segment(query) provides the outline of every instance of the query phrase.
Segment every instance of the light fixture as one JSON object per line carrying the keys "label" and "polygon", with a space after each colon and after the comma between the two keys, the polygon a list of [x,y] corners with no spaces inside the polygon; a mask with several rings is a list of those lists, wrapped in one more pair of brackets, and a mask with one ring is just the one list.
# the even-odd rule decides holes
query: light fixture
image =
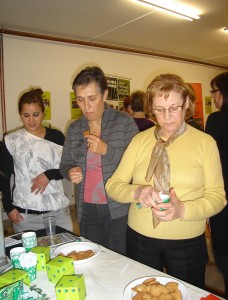
{"label": "light fixture", "polygon": [[192,12],[190,12],[190,9],[182,6],[178,5],[179,3],[170,1],[170,0],[165,3],[164,1],[159,0],[136,0],[150,5],[158,9],[159,10],[169,13],[170,13],[179,17],[186,19],[190,21],[193,21],[193,19],[200,19],[200,17],[196,14]]}

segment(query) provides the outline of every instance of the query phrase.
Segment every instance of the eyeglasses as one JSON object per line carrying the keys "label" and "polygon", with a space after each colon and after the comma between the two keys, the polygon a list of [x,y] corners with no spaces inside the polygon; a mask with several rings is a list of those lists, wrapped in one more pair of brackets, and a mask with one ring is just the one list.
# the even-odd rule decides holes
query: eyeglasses
{"label": "eyeglasses", "polygon": [[217,92],[218,91],[220,90],[218,89],[214,89],[209,92],[212,94],[213,94]]}
{"label": "eyeglasses", "polygon": [[166,110],[167,112],[168,110],[168,112],[173,114],[174,113],[180,112],[183,108],[184,104],[180,106],[172,106],[167,109],[163,108],[160,108],[152,109],[153,114],[156,115],[164,114]]}

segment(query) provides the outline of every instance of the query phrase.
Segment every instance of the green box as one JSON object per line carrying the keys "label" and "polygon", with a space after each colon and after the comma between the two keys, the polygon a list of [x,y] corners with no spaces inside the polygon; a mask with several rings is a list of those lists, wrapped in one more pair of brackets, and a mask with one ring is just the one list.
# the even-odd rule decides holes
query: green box
{"label": "green box", "polygon": [[13,283],[19,281],[21,281],[27,285],[30,286],[30,280],[29,273],[25,271],[18,269],[13,268],[13,269],[10,270],[1,275],[0,276],[0,284],[2,284],[5,286]]}
{"label": "green box", "polygon": [[59,281],[56,286],[55,289],[57,300],[85,300],[86,294],[86,289],[83,275],[64,275]]}
{"label": "green box", "polygon": [[50,260],[50,247],[38,246],[37,246],[33,248],[29,251],[35,253],[37,256],[37,265],[36,267],[37,271],[42,271],[47,269],[46,265]]}
{"label": "green box", "polygon": [[[5,285],[6,284],[0,283],[0,289],[4,287]],[[1,299],[1,298],[0,297],[0,299]]]}
{"label": "green box", "polygon": [[1,299],[7,300],[18,299],[17,295],[19,295],[23,289],[23,285],[22,281],[19,281],[12,284],[8,285],[3,288],[0,289],[0,299],[3,300]]}
{"label": "green box", "polygon": [[8,285],[3,288],[0,289],[0,300],[25,300],[44,299],[44,296],[40,294],[33,290],[29,290],[31,289],[25,284],[21,281],[19,281],[12,284]]}
{"label": "green box", "polygon": [[47,263],[47,273],[49,281],[53,283],[57,283],[61,278],[64,275],[74,275],[74,266],[73,259],[68,257],[60,256],[58,256],[56,257]]}

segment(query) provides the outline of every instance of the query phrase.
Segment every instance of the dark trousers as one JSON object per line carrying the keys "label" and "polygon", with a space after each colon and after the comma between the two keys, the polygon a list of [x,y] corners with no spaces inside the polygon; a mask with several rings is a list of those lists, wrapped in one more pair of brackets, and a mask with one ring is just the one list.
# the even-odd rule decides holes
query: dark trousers
{"label": "dark trousers", "polygon": [[207,247],[205,237],[204,235],[191,239],[177,240],[169,240],[150,238],[142,235],[133,230],[129,227],[127,227],[126,249],[126,253],[128,257],[158,270],[163,271],[165,269],[168,274],[194,285],[204,289],[205,287],[205,274],[206,264],[208,260]]}
{"label": "dark trousers", "polygon": [[224,298],[227,299],[228,299],[228,255],[226,256],[224,255],[222,256],[218,254],[215,247],[213,248],[215,259],[215,261],[219,269],[223,276],[225,289],[225,293]]}
{"label": "dark trousers", "polygon": [[109,208],[107,204],[99,204],[101,205],[87,203],[83,203],[82,219],[80,224],[81,228],[81,235],[90,240],[94,242],[102,245],[121,254],[125,254],[126,240],[127,216],[115,219],[111,219]]}

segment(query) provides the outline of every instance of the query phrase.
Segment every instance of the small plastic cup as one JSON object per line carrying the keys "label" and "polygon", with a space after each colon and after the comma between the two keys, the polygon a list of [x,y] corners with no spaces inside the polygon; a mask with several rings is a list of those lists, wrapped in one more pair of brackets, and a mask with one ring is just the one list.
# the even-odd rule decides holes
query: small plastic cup
{"label": "small plastic cup", "polygon": [[30,253],[25,253],[21,254],[20,259],[19,257],[21,268],[21,269],[29,273],[30,281],[32,281],[36,279],[37,272],[36,268],[37,262],[37,257],[35,253],[29,252]]}
{"label": "small plastic cup", "polygon": [[[160,194],[159,192],[159,196],[161,199],[163,204],[164,203],[168,203],[170,200],[170,196],[166,194]],[[165,210],[165,208],[160,208],[160,210]]]}
{"label": "small plastic cup", "polygon": [[21,237],[22,237],[22,242],[23,246],[26,250],[26,252],[29,252],[33,247],[37,246],[37,242],[36,233],[34,232],[25,232],[27,233],[23,233]]}
{"label": "small plastic cup", "polygon": [[56,217],[54,216],[47,216],[43,218],[44,223],[46,231],[46,234],[49,235],[54,235],[56,232]]}
{"label": "small plastic cup", "polygon": [[27,268],[26,267],[21,269],[25,270],[24,271],[28,272],[30,279],[30,281],[34,281],[36,279],[37,275],[37,271],[36,266],[32,266]]}
{"label": "small plastic cup", "polygon": [[12,264],[13,267],[16,268],[21,268],[21,266],[19,258],[20,257],[22,253],[26,253],[26,249],[23,247],[16,247],[10,250],[10,257]]}
{"label": "small plastic cup", "polygon": [[[161,199],[163,204],[164,203],[168,203],[170,200],[170,196],[166,194],[161,194],[163,193],[159,192],[159,196]],[[143,207],[140,203],[136,203],[136,207],[139,209]],[[160,210],[166,210],[164,208],[160,208]]]}

